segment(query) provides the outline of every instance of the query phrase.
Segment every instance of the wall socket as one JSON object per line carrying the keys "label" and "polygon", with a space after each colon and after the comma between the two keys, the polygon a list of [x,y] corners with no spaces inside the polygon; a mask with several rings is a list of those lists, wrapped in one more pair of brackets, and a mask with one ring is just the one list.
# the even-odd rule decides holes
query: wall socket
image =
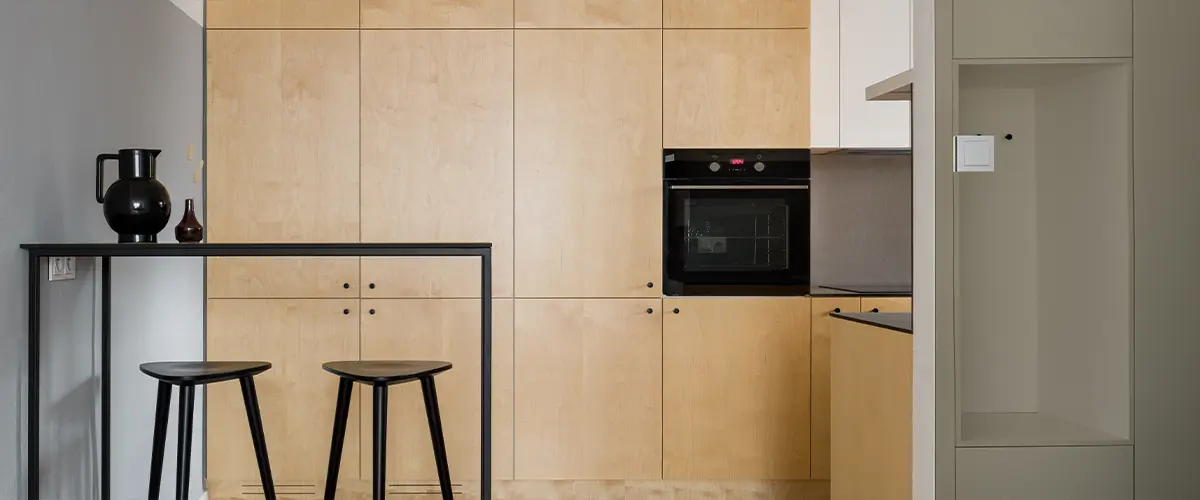
{"label": "wall socket", "polygon": [[49,281],[73,280],[76,276],[76,263],[74,257],[52,257],[48,259],[48,267]]}

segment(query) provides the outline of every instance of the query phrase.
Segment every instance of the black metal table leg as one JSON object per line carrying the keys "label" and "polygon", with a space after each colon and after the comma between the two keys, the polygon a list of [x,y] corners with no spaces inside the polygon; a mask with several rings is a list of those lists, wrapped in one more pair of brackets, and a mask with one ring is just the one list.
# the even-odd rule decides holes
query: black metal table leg
{"label": "black metal table leg", "polygon": [[111,287],[111,257],[101,257],[102,264],[101,285],[102,306],[101,311],[101,441],[101,472],[100,484],[101,500],[110,500],[111,496],[111,342],[111,305],[112,300]]}
{"label": "black metal table leg", "polygon": [[39,488],[40,438],[40,288],[40,256],[35,252],[30,252],[28,266],[28,315],[27,319],[28,329],[28,359],[27,456],[27,499],[38,500],[40,496]]}
{"label": "black metal table leg", "polygon": [[491,462],[492,452],[492,349],[492,271],[491,252],[489,248],[481,257],[481,319],[482,353],[481,368],[482,372],[481,393],[481,500],[491,500],[492,476]]}
{"label": "black metal table leg", "polygon": [[177,451],[177,500],[189,500],[188,495],[190,476],[190,465],[193,422],[193,415],[195,392],[195,385],[181,385],[180,388]]}
{"label": "black metal table leg", "polygon": [[155,422],[152,449],[152,458],[148,496],[148,500],[159,500],[163,463],[169,418],[169,412],[171,392],[171,386],[168,382],[159,381],[158,388]]}
{"label": "black metal table leg", "polygon": [[245,377],[240,379],[243,398],[260,477],[264,491],[264,497],[268,500],[276,500],[275,487],[269,461],[265,437],[255,385],[252,377]]}
{"label": "black metal table leg", "polygon": [[373,411],[374,415],[373,422],[373,459],[372,500],[386,500],[386,494],[387,415],[388,386],[383,384],[375,384],[373,390],[374,394]]}
{"label": "black metal table leg", "polygon": [[339,378],[339,385],[333,430],[325,489],[324,500],[335,500],[336,492],[344,442],[353,385],[353,381],[345,378]]}
{"label": "black metal table leg", "polygon": [[441,496],[443,500],[453,500],[453,491],[448,464],[448,460],[434,380],[431,375],[420,379],[435,458]]}

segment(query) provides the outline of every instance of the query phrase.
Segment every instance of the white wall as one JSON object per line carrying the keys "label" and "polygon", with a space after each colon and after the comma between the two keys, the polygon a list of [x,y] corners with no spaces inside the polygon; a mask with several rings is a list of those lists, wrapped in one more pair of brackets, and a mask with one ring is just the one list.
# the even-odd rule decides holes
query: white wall
{"label": "white wall", "polygon": [[[22,242],[109,241],[113,238],[93,197],[93,163],[95,154],[132,146],[163,148],[159,175],[170,190],[178,211],[185,197],[201,198],[201,191],[184,160],[187,144],[194,144],[199,155],[202,130],[202,29],[165,0],[6,0],[0,3],[0,116],[0,499],[24,499],[24,416],[26,405],[25,255],[16,248]],[[117,261],[114,266],[113,499],[143,498],[147,481],[155,386],[136,370],[139,362],[155,359],[199,359],[203,354],[203,263],[186,261],[134,263]],[[77,280],[46,285],[43,296],[42,445],[42,497],[50,499],[97,499],[99,430],[94,413],[98,407],[98,292],[91,262],[80,262]],[[201,495],[201,442],[196,434],[192,477],[194,497]],[[173,491],[174,470],[167,466],[164,489]],[[170,227],[159,237],[172,240]]]}

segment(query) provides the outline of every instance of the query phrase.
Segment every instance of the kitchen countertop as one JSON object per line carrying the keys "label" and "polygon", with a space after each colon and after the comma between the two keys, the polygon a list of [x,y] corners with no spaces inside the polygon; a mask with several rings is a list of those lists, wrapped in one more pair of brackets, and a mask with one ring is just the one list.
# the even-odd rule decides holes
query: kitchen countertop
{"label": "kitchen countertop", "polygon": [[871,293],[853,292],[811,285],[779,286],[756,286],[750,285],[737,287],[737,293],[731,293],[729,287],[721,286],[687,285],[681,295],[666,295],[665,298],[709,297],[716,296],[720,297],[737,296],[798,297],[828,298],[845,297],[911,297],[912,293]]}
{"label": "kitchen countertop", "polygon": [[832,317],[909,334],[912,334],[912,313],[840,313],[836,312],[830,314]]}

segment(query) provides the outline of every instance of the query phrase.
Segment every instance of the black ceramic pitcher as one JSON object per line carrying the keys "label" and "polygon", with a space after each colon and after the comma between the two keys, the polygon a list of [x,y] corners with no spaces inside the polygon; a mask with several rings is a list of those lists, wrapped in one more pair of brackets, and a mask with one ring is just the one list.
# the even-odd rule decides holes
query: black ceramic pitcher
{"label": "black ceramic pitcher", "polygon": [[[109,225],[118,235],[118,242],[124,243],[147,242],[156,242],[158,233],[168,224],[171,213],[170,197],[164,185],[155,179],[156,159],[162,150],[150,149],[120,149],[117,154],[99,154],[96,159],[96,200],[103,205],[104,216]],[[104,190],[104,162],[110,160],[118,161],[118,180]]]}

